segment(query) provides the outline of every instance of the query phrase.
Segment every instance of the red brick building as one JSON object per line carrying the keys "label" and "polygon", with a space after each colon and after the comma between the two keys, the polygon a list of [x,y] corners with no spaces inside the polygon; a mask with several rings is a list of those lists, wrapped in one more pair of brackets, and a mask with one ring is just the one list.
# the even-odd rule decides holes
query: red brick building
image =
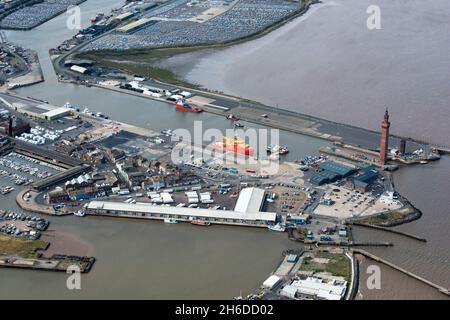
{"label": "red brick building", "polygon": [[386,164],[387,160],[388,151],[389,137],[389,130],[390,126],[388,109],[386,109],[383,121],[381,125],[381,130],[380,151],[380,162],[382,165]]}

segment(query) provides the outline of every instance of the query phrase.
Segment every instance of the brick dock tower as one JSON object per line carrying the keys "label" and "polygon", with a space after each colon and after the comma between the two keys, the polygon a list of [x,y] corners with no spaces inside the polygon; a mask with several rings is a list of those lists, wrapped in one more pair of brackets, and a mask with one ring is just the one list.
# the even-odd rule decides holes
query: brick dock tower
{"label": "brick dock tower", "polygon": [[389,137],[389,130],[390,126],[388,109],[386,108],[383,121],[381,125],[381,129],[380,150],[380,163],[381,165],[385,165],[387,160],[388,151]]}

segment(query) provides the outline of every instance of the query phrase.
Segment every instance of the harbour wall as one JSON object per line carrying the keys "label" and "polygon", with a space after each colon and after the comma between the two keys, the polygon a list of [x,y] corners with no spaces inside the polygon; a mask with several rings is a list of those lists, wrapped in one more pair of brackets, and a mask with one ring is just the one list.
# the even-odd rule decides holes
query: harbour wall
{"label": "harbour wall", "polygon": [[436,289],[440,292],[448,296],[450,296],[450,290],[445,288],[430,281],[413,273],[406,270],[388,261],[368,252],[364,250],[360,249],[353,249],[353,253],[357,253],[369,258],[377,262],[383,263],[384,264],[411,277],[428,285]]}

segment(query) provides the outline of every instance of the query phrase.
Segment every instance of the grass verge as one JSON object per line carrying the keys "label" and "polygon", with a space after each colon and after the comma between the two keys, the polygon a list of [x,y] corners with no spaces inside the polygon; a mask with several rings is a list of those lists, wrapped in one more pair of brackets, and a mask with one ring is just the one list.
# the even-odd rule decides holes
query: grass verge
{"label": "grass verge", "polygon": [[328,272],[335,276],[339,276],[344,277],[346,281],[350,281],[351,275],[351,261],[343,254],[337,254],[326,252],[319,252],[314,256],[317,258],[329,259],[327,263],[320,263],[316,261],[310,257],[305,257],[300,268],[301,270],[308,271],[312,271],[316,273],[321,272]]}
{"label": "grass verge", "polygon": [[37,250],[45,250],[48,245],[45,241],[39,240],[26,240],[21,238],[2,235],[0,235],[0,256],[11,256],[9,255],[19,256],[25,258],[35,258],[37,255]]}

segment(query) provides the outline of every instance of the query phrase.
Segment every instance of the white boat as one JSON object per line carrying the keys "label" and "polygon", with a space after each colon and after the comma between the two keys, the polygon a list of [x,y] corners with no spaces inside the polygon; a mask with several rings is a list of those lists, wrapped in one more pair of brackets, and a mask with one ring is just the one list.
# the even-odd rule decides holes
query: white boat
{"label": "white boat", "polygon": [[162,130],[161,133],[162,134],[169,137],[176,135],[175,134],[170,128],[166,130]]}
{"label": "white boat", "polygon": [[166,218],[165,220],[164,218],[164,223],[171,224],[176,224],[179,222],[175,219],[171,218]]}
{"label": "white boat", "polygon": [[85,211],[81,210],[77,210],[79,211],[74,212],[74,215],[80,217],[84,217],[86,215]]}
{"label": "white boat", "polygon": [[286,228],[282,225],[279,223],[275,225],[269,225],[268,228],[269,230],[279,232],[285,232]]}

